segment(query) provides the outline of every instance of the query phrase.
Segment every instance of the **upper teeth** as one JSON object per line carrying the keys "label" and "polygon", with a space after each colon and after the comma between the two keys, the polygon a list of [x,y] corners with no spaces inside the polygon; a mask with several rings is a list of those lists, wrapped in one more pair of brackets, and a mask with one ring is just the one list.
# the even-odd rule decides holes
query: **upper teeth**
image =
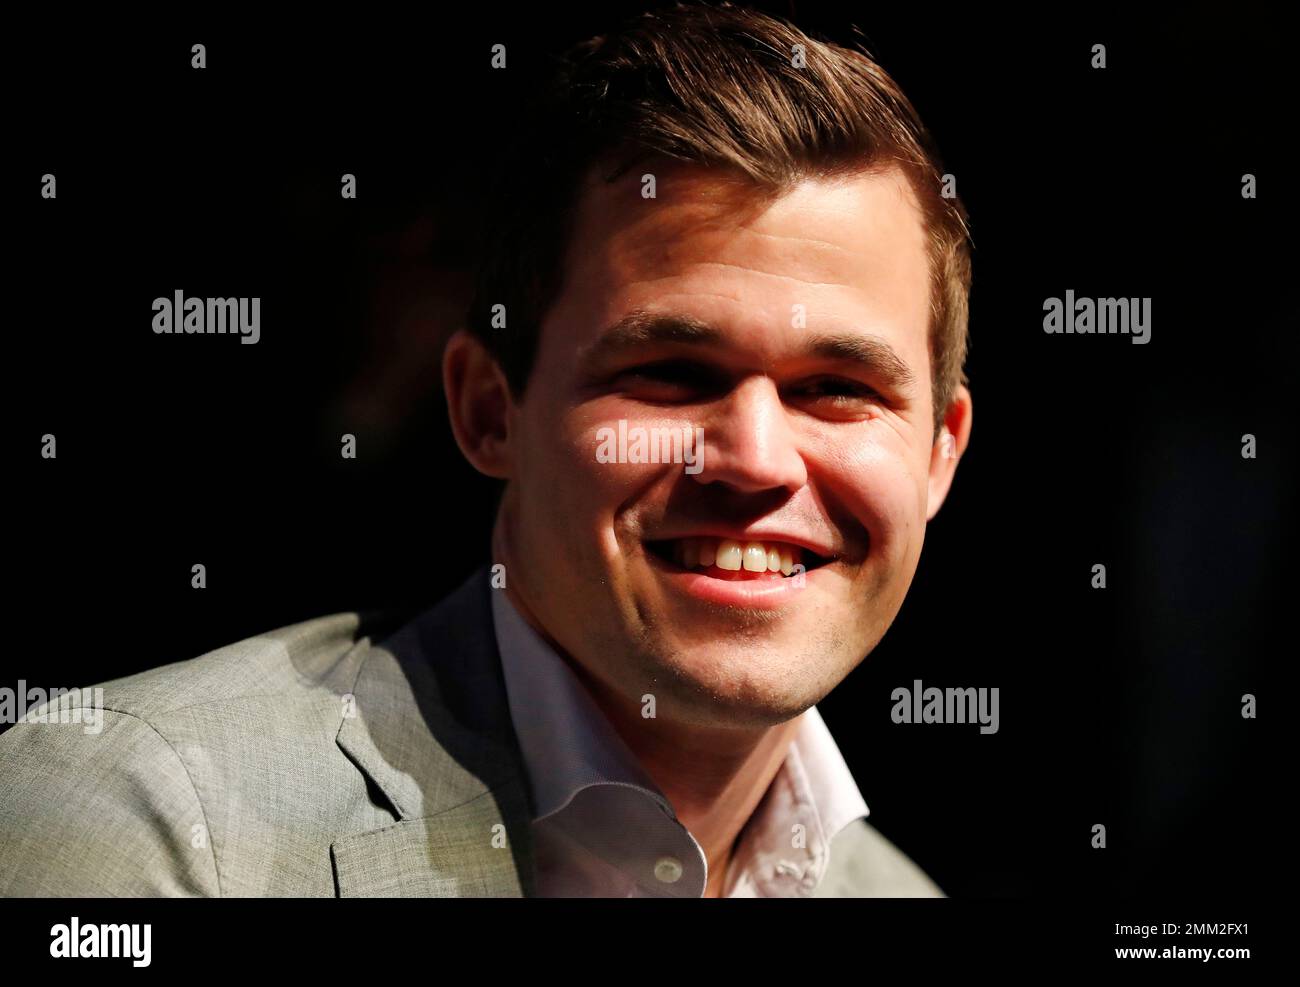
{"label": "upper teeth", "polygon": [[791,575],[802,557],[799,547],[777,542],[740,541],[707,537],[679,539],[676,544],[678,561],[686,568],[716,566],[721,569],[731,571],[746,570],[756,572],[771,571]]}

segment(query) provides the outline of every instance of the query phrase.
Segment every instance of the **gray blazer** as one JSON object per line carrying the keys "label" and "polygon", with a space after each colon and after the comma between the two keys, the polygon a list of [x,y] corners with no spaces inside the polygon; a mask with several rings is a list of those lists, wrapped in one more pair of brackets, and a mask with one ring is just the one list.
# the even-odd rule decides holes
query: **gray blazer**
{"label": "gray blazer", "polygon": [[[379,625],[355,612],[331,615],[275,630],[194,658],[104,683],[101,732],[90,733],[74,722],[20,722],[0,736],[0,896],[281,896],[516,897],[533,895],[528,781],[510,717],[491,621],[487,569],[481,569],[454,594],[385,638]],[[836,836],[818,897],[942,896],[937,886],[863,819]]]}

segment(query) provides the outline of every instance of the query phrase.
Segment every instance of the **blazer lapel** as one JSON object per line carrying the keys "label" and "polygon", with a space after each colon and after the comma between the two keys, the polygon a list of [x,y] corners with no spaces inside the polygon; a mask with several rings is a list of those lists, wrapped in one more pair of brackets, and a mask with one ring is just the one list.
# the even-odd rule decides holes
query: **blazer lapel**
{"label": "blazer lapel", "polygon": [[456,592],[378,644],[370,644],[335,742],[387,799],[398,820],[395,824],[335,841],[331,849],[339,896],[519,897],[532,895],[531,797],[526,771],[511,720],[491,619],[488,573],[483,567]]}

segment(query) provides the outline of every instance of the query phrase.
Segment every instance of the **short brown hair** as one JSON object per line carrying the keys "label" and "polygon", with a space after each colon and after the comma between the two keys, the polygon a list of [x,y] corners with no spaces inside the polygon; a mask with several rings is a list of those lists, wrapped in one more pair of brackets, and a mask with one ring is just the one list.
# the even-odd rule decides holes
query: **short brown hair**
{"label": "short brown hair", "polygon": [[[739,172],[760,188],[778,194],[801,178],[897,164],[908,176],[922,209],[927,232],[932,289],[929,335],[936,438],[956,386],[968,383],[963,369],[968,343],[968,304],[971,273],[967,215],[959,199],[941,194],[942,167],[931,138],[900,88],[869,54],[810,37],[792,25],[765,14],[729,5],[682,4],[637,16],[615,32],[580,43],[565,53],[525,114],[513,149],[502,159],[485,231],[484,249],[467,326],[492,351],[516,396],[523,394],[534,362],[542,320],[563,286],[563,262],[582,179],[595,166],[613,160],[609,181],[643,158],[656,156]],[[494,305],[506,305],[506,328],[491,328]],[[795,65],[796,45],[802,46],[803,65]]]}

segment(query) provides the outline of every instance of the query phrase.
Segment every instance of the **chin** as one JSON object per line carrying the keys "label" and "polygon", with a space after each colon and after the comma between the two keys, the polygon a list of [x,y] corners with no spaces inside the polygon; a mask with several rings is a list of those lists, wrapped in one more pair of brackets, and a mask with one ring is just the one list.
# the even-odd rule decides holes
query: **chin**
{"label": "chin", "polygon": [[813,667],[807,663],[807,651],[796,646],[785,647],[768,642],[759,645],[734,642],[720,648],[716,636],[705,640],[675,640],[650,661],[661,671],[654,678],[672,686],[658,694],[659,710],[704,724],[746,726],[771,726],[791,719],[819,701],[834,684],[832,675],[826,674],[824,656]]}

